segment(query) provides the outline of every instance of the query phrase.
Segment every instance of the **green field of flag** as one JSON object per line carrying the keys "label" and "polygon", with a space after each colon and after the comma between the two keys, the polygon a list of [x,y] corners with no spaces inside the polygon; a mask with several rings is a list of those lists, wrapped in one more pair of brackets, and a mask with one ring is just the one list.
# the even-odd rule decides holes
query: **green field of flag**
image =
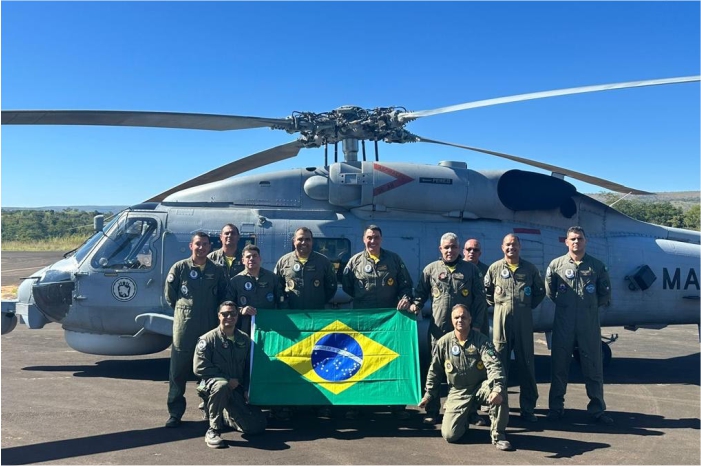
{"label": "green field of flag", "polygon": [[277,406],[284,405],[416,405],[420,398],[420,390],[417,327],[414,315],[392,309],[349,310],[258,310],[252,332],[254,341],[251,368],[250,403],[257,405]]}

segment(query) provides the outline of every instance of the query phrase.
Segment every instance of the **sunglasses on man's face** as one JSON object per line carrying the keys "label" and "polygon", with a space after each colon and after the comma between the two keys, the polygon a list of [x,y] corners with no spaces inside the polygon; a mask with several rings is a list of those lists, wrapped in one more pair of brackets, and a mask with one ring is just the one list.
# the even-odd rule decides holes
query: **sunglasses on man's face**
{"label": "sunglasses on man's face", "polygon": [[478,252],[481,250],[477,248],[465,248],[464,250],[468,252]]}
{"label": "sunglasses on man's face", "polygon": [[233,318],[236,314],[233,312],[220,312],[219,315],[226,319],[227,318]]}

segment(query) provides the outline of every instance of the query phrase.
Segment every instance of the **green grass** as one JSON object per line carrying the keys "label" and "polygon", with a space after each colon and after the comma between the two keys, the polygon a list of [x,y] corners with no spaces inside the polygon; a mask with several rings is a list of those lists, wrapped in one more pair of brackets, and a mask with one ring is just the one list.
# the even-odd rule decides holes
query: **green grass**
{"label": "green grass", "polygon": [[85,235],[74,234],[74,235],[50,238],[44,240],[30,241],[2,241],[1,248],[2,251],[62,251],[67,252],[81,245],[89,236]]}

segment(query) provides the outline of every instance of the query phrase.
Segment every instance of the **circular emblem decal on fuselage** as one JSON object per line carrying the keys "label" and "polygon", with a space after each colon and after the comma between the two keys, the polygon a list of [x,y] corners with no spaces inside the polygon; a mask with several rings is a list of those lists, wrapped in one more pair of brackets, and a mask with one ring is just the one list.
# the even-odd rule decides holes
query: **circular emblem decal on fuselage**
{"label": "circular emblem decal on fuselage", "polygon": [[120,277],[115,280],[112,285],[112,293],[113,297],[119,301],[124,302],[129,301],[135,297],[137,292],[137,287],[136,282],[132,279],[128,277]]}

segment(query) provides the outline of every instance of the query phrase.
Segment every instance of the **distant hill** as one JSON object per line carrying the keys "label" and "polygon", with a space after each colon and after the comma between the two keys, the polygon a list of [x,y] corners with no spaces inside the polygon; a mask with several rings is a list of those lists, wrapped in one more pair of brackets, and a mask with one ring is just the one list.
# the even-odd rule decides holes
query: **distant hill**
{"label": "distant hill", "polygon": [[[648,203],[659,202],[669,202],[674,206],[680,208],[685,212],[693,206],[698,205],[701,201],[701,191],[681,191],[679,192],[662,192],[649,195],[631,195],[624,198],[629,201],[636,201]],[[605,201],[605,193],[586,193],[586,195],[603,202]]]}
{"label": "distant hill", "polygon": [[81,211],[94,212],[92,211],[117,213],[127,208],[129,206],[115,206],[109,205],[107,206],[56,206],[34,207],[7,207],[3,206],[2,210],[14,211],[19,210],[39,210],[43,211],[52,210],[59,212],[68,209],[73,209]]}

